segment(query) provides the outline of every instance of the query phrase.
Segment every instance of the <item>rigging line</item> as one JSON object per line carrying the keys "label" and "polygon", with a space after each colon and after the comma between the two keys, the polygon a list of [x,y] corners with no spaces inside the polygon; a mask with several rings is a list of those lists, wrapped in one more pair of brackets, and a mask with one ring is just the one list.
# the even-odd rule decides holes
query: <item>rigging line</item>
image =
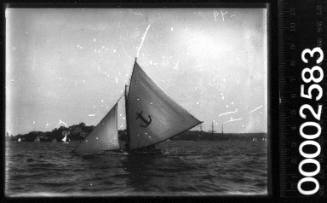
{"label": "rigging line", "polygon": [[264,105],[260,105],[250,111],[249,113],[253,113],[258,110],[262,108],[263,106]]}
{"label": "rigging line", "polygon": [[115,103],[115,104],[119,102],[120,100],[124,95],[124,93],[122,93]]}
{"label": "rigging line", "polygon": [[218,115],[218,117],[225,116],[225,115],[234,114],[238,112],[238,109],[236,109],[233,111],[225,112]]}
{"label": "rigging line", "polygon": [[141,42],[138,48],[136,56],[138,59],[140,51],[143,46],[143,44],[145,40],[147,33],[151,25],[152,24],[149,24],[146,29],[142,37]]}
{"label": "rigging line", "polygon": [[232,123],[230,122],[240,121],[244,119],[240,117],[241,118],[237,118],[235,119],[231,118],[230,120],[223,122],[223,124]]}

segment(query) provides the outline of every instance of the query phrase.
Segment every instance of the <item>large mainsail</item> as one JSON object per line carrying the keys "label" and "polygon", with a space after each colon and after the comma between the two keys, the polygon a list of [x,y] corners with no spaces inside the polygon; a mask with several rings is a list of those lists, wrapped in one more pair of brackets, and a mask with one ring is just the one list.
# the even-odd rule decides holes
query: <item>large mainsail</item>
{"label": "large mainsail", "polygon": [[105,150],[112,150],[119,149],[118,131],[117,116],[117,103],[116,103],[106,116],[105,116],[95,128],[84,140],[74,151],[74,152],[82,154],[90,154],[102,152]]}
{"label": "large mainsail", "polygon": [[201,122],[190,114],[186,110],[171,99],[152,81],[135,61],[127,98],[127,118],[129,141],[129,149],[131,150],[148,146],[165,140],[197,125]]}

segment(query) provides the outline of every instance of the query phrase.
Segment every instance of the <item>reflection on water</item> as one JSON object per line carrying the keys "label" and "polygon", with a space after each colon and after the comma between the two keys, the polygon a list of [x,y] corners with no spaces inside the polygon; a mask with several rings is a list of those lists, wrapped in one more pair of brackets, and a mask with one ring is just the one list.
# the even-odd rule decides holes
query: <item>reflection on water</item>
{"label": "reflection on water", "polygon": [[179,195],[183,194],[200,195],[213,194],[217,195],[240,194],[265,194],[267,182],[267,165],[266,142],[255,142],[234,139],[236,140],[212,141],[179,141],[167,142],[160,145],[162,153],[158,154],[131,154],[116,152],[109,152],[99,155],[82,157],[72,154],[72,149],[79,143],[71,143],[67,145],[59,143],[26,143],[6,142],[7,151],[6,160],[6,194],[12,195],[49,193],[59,195],[146,195],[150,194],[165,195]]}
{"label": "reflection on water", "polygon": [[[157,159],[161,158],[160,157],[152,154],[150,155],[144,155],[140,156],[138,155],[126,156],[124,160],[122,160],[122,165],[123,169],[127,172],[128,176],[127,177],[126,183],[132,187],[134,191],[151,191],[151,186],[154,186],[156,181],[156,175],[153,171],[153,167],[157,165],[156,161],[161,161]],[[158,181],[157,184],[161,184]]]}

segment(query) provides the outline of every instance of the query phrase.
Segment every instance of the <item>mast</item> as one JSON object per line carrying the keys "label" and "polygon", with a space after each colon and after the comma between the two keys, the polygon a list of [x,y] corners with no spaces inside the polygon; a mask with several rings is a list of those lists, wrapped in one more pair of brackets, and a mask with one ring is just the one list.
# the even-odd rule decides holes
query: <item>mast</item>
{"label": "mast", "polygon": [[128,103],[127,98],[128,100],[127,96],[128,98],[127,91],[127,87],[129,86],[125,85],[125,108],[126,120],[125,118],[126,122],[126,145],[125,143],[126,151],[130,150],[129,149],[129,131],[128,116],[128,105],[127,105]]}
{"label": "mast", "polygon": [[222,129],[221,134],[222,136],[224,132],[223,131],[223,122],[222,125]]}
{"label": "mast", "polygon": [[[130,136],[129,131],[130,133],[130,125],[128,121],[128,92],[129,94],[128,90],[128,86],[126,83],[125,88],[125,103],[126,119],[126,132],[127,138],[126,143],[125,147],[126,145],[126,151],[129,151],[130,147],[129,145],[130,141]],[[135,57],[135,59],[132,72],[131,77],[132,77],[134,71],[134,67],[137,61],[137,57]],[[130,86],[131,79],[130,77],[129,84]]]}
{"label": "mast", "polygon": [[214,134],[214,121],[212,121],[212,137]]}

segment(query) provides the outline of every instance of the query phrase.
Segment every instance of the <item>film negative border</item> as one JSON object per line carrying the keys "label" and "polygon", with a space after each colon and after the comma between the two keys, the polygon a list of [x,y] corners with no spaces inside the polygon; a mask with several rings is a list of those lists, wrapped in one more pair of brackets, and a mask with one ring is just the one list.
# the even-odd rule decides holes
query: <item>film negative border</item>
{"label": "film negative border", "polygon": [[326,57],[327,57],[325,24],[326,24],[326,1],[304,1],[300,2],[293,0],[291,1],[279,1],[279,35],[280,39],[279,48],[279,62],[280,96],[279,100],[280,106],[280,147],[280,193],[281,197],[315,196],[320,197],[326,196],[327,189],[326,185],[326,123],[327,117],[326,110],[326,97],[327,85],[325,77],[326,73]]}

